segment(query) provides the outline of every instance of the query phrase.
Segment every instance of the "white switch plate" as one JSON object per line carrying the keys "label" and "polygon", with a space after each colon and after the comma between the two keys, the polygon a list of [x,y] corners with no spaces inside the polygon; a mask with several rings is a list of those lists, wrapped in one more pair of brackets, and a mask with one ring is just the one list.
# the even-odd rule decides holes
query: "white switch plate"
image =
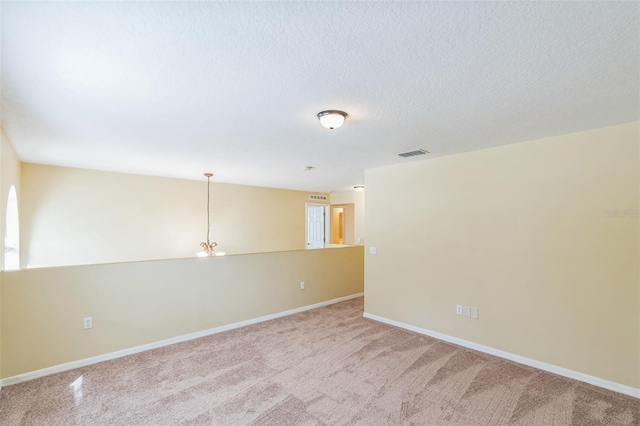
{"label": "white switch plate", "polygon": [[92,317],[85,317],[83,321],[83,325],[84,329],[91,329],[92,327]]}
{"label": "white switch plate", "polygon": [[375,247],[370,247],[370,254],[372,255],[376,255],[377,253],[377,248]]}
{"label": "white switch plate", "polygon": [[478,319],[478,308],[472,306],[470,310],[471,318],[476,319]]}
{"label": "white switch plate", "polygon": [[463,306],[463,316],[468,317],[470,317],[470,307],[468,306]]}
{"label": "white switch plate", "polygon": [[300,285],[300,289],[303,290],[305,289],[305,282],[301,282]]}
{"label": "white switch plate", "polygon": [[458,315],[462,315],[463,313],[463,309],[462,305],[456,305],[456,314]]}

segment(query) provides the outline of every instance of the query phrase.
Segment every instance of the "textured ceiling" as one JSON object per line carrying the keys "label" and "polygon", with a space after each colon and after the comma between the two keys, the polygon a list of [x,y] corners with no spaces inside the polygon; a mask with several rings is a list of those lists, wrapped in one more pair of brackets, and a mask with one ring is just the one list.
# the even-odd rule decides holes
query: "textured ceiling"
{"label": "textured ceiling", "polygon": [[[339,191],[363,183],[363,169],[409,161],[395,154],[420,147],[430,151],[429,158],[637,120],[640,106],[640,23],[638,2],[236,2],[1,2],[2,124],[22,161],[195,179],[212,170],[216,181],[318,191]],[[332,132],[320,126],[315,113],[325,109],[342,109],[350,114],[343,127]]]}

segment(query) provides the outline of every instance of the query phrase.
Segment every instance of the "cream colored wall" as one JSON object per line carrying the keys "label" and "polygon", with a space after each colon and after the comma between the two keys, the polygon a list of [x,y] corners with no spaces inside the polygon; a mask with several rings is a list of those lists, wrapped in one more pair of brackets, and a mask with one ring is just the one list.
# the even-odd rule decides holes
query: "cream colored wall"
{"label": "cream colored wall", "polygon": [[355,239],[355,231],[354,224],[355,226],[354,210],[354,204],[343,204],[344,214],[344,243],[347,244],[354,245],[356,240]]}
{"label": "cream colored wall", "polygon": [[354,244],[360,245],[365,243],[365,192],[347,191],[343,192],[334,192],[330,194],[330,204],[354,204]]}
{"label": "cream colored wall", "polygon": [[[23,197],[22,204],[23,242],[25,265],[36,267],[190,257],[200,250],[199,244],[206,238],[206,180],[195,181],[31,164],[22,164]],[[305,248],[305,203],[309,202],[309,192],[226,184],[211,182],[211,240],[219,243],[218,250],[233,254],[300,249]]]}
{"label": "cream colored wall", "polygon": [[[640,326],[639,221],[635,213],[639,207],[639,122],[506,146],[366,171],[367,211],[367,245],[377,247],[377,255],[366,255],[365,308],[367,312],[640,389]],[[456,303],[480,308],[478,321],[455,315]],[[630,211],[630,217],[606,217],[605,210]]]}
{"label": "cream colored wall", "polygon": [[[2,281],[2,368],[0,376],[4,378],[64,363],[166,339],[362,292],[364,267],[362,247],[348,247],[341,249],[308,250],[242,255],[200,259],[196,258],[159,261],[47,268],[5,272]],[[92,315],[93,329],[83,330],[82,319]],[[305,290],[299,289],[300,281],[305,281]]]}

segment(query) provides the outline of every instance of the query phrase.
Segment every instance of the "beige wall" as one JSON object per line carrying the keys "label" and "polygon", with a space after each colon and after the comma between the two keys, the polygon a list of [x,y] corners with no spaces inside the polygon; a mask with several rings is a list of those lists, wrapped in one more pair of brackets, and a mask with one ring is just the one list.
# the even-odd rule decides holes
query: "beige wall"
{"label": "beige wall", "polygon": [[[22,202],[23,244],[24,266],[37,267],[190,257],[200,250],[199,243],[206,239],[206,180],[195,181],[30,164],[23,164],[22,171],[23,198]],[[216,183],[211,184],[211,239],[219,244],[217,249],[231,254],[301,249],[305,247],[305,203],[309,202],[309,192]]]}
{"label": "beige wall", "polygon": [[365,192],[347,191],[343,192],[335,192],[330,194],[330,204],[353,204],[354,208],[354,244],[360,245],[365,243]]}
{"label": "beige wall", "polygon": [[[367,245],[377,247],[377,255],[366,254],[365,308],[367,312],[640,389],[640,323],[639,218],[632,215],[639,207],[639,123],[633,123],[507,146],[366,171],[367,211]],[[480,318],[475,320],[455,315],[456,304],[479,307]],[[631,210],[632,217],[606,217],[606,209]]]}
{"label": "beige wall", "polygon": [[[0,376],[4,378],[35,370],[145,344],[358,293],[363,291],[363,247],[350,247],[341,249],[307,250],[219,257],[49,268],[4,272],[2,279],[2,363]],[[83,330],[83,317],[93,316],[93,329]],[[305,290],[300,290],[300,281],[305,281]]]}

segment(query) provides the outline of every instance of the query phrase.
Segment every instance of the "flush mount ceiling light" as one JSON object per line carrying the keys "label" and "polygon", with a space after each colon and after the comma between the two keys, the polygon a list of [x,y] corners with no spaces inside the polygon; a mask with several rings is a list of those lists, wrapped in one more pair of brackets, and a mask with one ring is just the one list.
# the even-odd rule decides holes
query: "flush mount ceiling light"
{"label": "flush mount ceiling light", "polygon": [[348,114],[342,111],[336,110],[326,110],[318,113],[317,116],[322,126],[328,129],[332,130],[341,127]]}
{"label": "flush mount ceiling light", "polygon": [[354,186],[353,189],[357,192],[363,192],[364,190],[364,186],[360,185],[356,185],[358,186]]}

